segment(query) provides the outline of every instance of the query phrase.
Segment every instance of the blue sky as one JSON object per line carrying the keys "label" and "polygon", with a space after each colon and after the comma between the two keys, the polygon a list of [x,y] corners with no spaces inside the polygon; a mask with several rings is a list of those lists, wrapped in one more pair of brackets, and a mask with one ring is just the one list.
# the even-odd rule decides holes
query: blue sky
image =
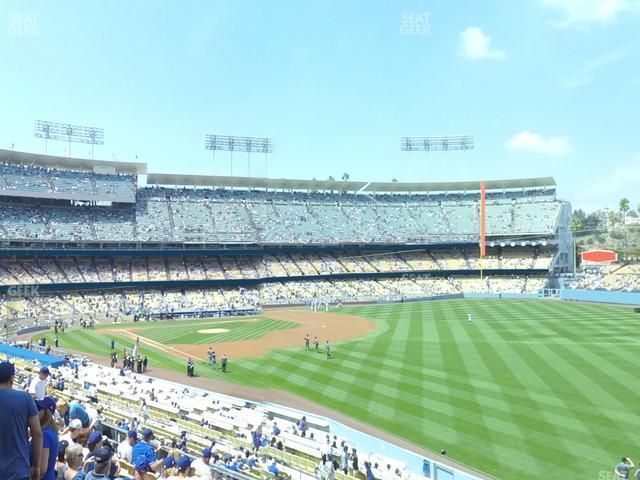
{"label": "blue sky", "polygon": [[[626,194],[635,208],[640,202],[640,91],[640,0],[404,1],[253,1],[159,2],[5,1],[0,4],[0,57],[3,69],[0,81],[0,147],[35,152],[43,150],[42,142],[31,135],[35,118],[104,127],[105,145],[96,149],[96,158],[147,161],[151,172],[212,174],[211,152],[204,151],[204,134],[211,133],[273,137],[275,146],[268,168],[269,177],[324,178],[348,172],[353,180],[469,180],[554,175],[562,197],[588,209],[616,204]],[[398,148],[401,135],[471,134],[477,138],[475,151],[415,154],[410,158]],[[229,154],[216,154],[216,174],[229,174]],[[246,155],[234,154],[234,174],[247,174]],[[264,157],[253,155],[252,175],[265,174]],[[51,142],[48,153],[65,155],[67,143]],[[72,145],[72,156],[87,156],[90,150],[86,145]]]}

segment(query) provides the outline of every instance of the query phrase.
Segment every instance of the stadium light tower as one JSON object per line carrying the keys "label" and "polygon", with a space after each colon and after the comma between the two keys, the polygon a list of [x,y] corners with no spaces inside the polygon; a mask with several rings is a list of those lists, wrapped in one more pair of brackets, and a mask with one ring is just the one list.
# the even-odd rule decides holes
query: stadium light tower
{"label": "stadium light tower", "polygon": [[231,176],[233,176],[233,151],[247,152],[248,172],[248,176],[251,176],[251,153],[264,153],[265,157],[265,176],[267,176],[267,155],[272,153],[273,145],[272,139],[264,137],[230,136],[226,135],[208,134],[205,137],[205,150],[212,150],[213,158],[213,167],[215,175],[215,152],[218,150],[230,152],[231,166]]}
{"label": "stadium light tower", "polygon": [[[468,135],[448,135],[446,136],[427,136],[401,137],[401,151],[405,151],[409,152],[407,168],[409,172],[412,151],[422,151],[426,152],[435,151],[464,151],[474,149],[475,143],[475,137]],[[466,170],[466,165],[464,169]]]}
{"label": "stadium light tower", "polygon": [[66,140],[68,143],[68,155],[71,156],[71,142],[80,143],[91,144],[91,158],[94,159],[94,145],[104,145],[104,130],[101,128],[92,127],[40,120],[36,120],[34,126],[34,137],[45,139],[45,156],[47,153],[47,146],[48,140]]}

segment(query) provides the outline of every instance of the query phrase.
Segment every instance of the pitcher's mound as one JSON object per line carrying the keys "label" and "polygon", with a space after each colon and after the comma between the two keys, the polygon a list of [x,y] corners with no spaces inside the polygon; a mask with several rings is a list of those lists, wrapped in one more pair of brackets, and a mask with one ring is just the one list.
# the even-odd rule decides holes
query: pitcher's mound
{"label": "pitcher's mound", "polygon": [[228,329],[218,328],[211,328],[213,329],[208,329],[198,330],[198,333],[205,334],[210,334],[225,333],[230,331]]}

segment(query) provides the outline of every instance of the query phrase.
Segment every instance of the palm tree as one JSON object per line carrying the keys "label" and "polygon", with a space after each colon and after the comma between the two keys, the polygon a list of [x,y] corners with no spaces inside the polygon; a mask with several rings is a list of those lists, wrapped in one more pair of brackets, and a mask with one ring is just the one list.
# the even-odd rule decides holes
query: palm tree
{"label": "palm tree", "polygon": [[581,220],[578,218],[573,218],[571,222],[571,229],[574,233],[575,232],[581,231],[583,226]]}
{"label": "palm tree", "polygon": [[343,181],[348,181],[350,179],[350,175],[347,173],[343,173],[342,178]]}
{"label": "palm tree", "polygon": [[616,225],[617,221],[617,216],[615,212],[610,212],[609,215],[609,220],[611,228],[612,228]]}
{"label": "palm tree", "polygon": [[624,235],[624,240],[625,248],[627,247],[627,243],[626,220],[626,214],[627,212],[630,208],[630,201],[625,197],[620,200],[619,205],[620,212],[622,213],[622,224]]}
{"label": "palm tree", "polygon": [[623,221],[623,225],[627,224],[626,223],[626,214],[627,212],[630,208],[630,201],[626,198],[622,198],[619,203],[619,209],[622,214]]}

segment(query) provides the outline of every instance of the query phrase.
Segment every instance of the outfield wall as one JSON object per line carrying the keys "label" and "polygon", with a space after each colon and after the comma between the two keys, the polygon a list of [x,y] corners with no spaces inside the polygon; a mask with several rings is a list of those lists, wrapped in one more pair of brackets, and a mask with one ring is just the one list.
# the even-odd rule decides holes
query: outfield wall
{"label": "outfield wall", "polygon": [[467,293],[463,294],[463,298],[485,298],[508,299],[535,299],[540,298],[540,294],[535,293],[533,294],[511,293]]}
{"label": "outfield wall", "polygon": [[561,289],[560,292],[560,299],[567,301],[578,301],[604,303],[609,303],[627,305],[640,305],[640,292],[623,292],[617,291],[595,290]]}

